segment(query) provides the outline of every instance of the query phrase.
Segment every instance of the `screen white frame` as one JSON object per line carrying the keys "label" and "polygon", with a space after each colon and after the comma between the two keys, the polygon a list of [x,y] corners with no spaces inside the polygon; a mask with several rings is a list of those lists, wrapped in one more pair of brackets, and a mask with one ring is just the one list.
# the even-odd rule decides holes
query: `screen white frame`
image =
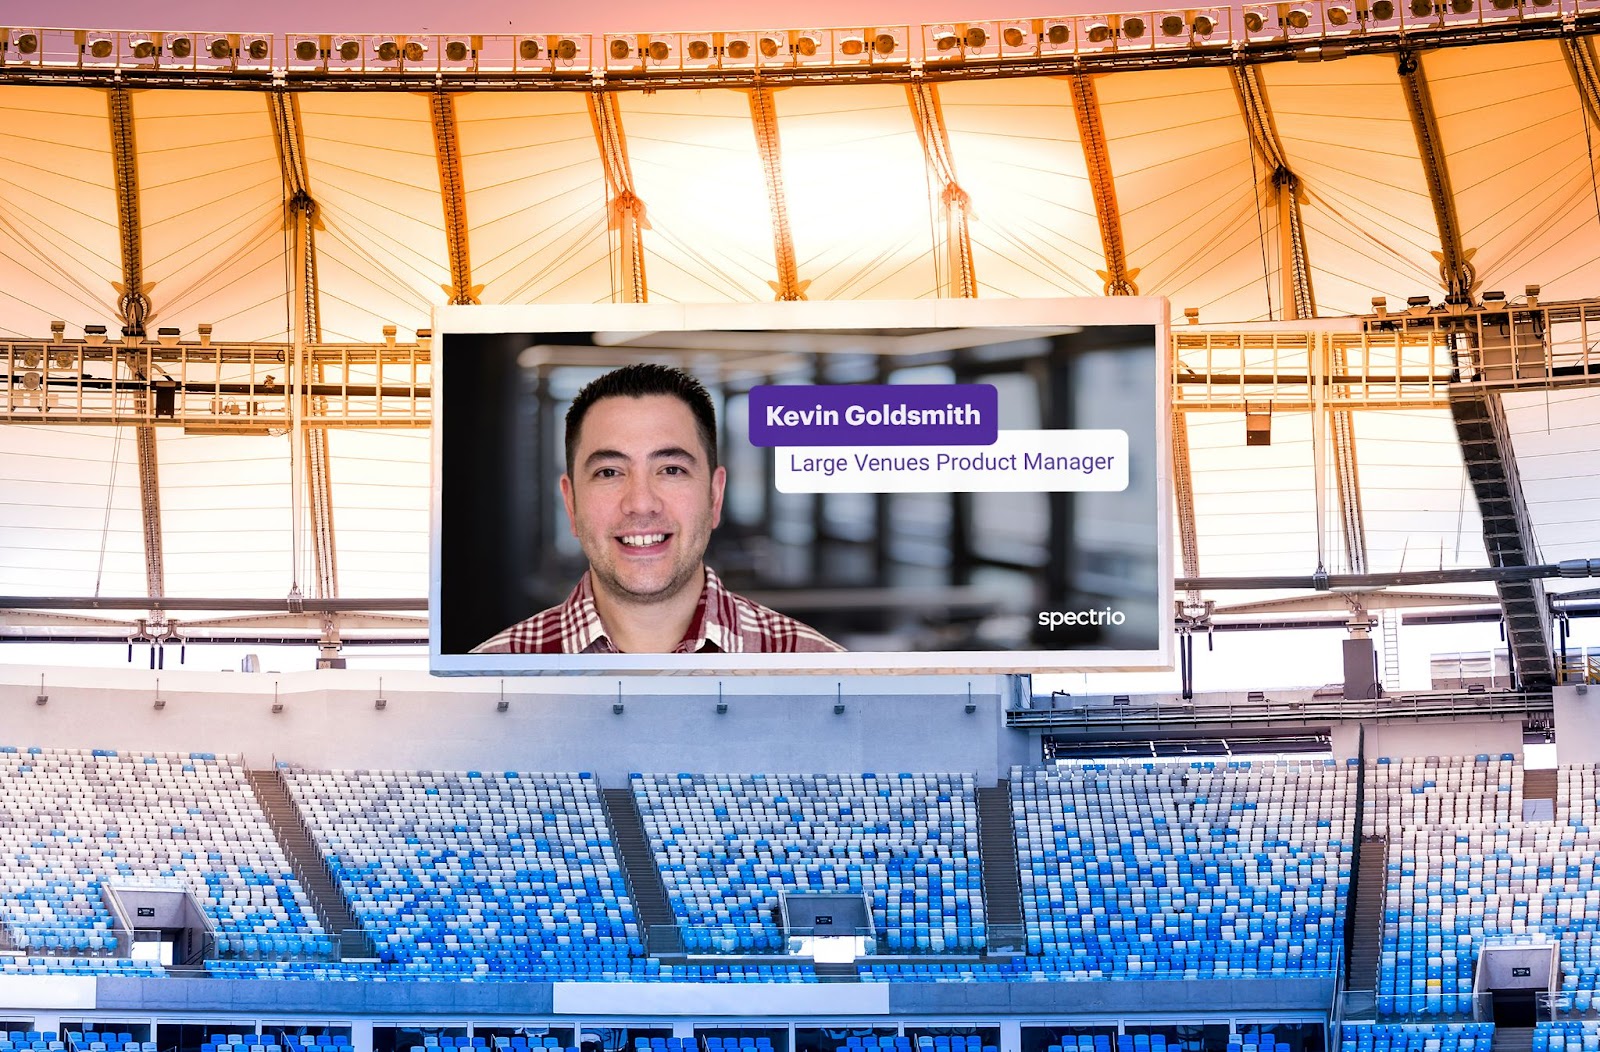
{"label": "screen white frame", "polygon": [[[811,301],[735,304],[632,304],[440,306],[434,309],[433,348],[437,357],[448,334],[584,331],[684,331],[734,329],[982,328],[1077,325],[1153,325],[1156,362],[1156,517],[1158,610],[1173,610],[1170,332],[1167,301],[1153,296],[1026,300]],[[440,651],[442,385],[447,371],[434,359],[431,402],[433,407],[429,560],[429,670],[438,675],[604,675],[627,674],[712,675],[741,674],[782,675],[1067,673],[1165,670],[1173,668],[1174,633],[1160,625],[1154,650],[863,652],[815,654],[447,654]]]}

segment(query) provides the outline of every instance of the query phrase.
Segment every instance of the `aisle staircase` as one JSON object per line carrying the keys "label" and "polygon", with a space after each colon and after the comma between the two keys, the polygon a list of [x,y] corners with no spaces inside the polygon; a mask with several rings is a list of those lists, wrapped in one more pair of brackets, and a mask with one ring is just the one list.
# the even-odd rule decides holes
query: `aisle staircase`
{"label": "aisle staircase", "polygon": [[1356,875],[1355,912],[1348,922],[1352,929],[1351,949],[1346,971],[1347,989],[1354,991],[1375,991],[1383,932],[1383,917],[1386,894],[1387,839],[1382,835],[1363,836],[1361,843],[1359,868]]}
{"label": "aisle staircase", "polygon": [[1496,1025],[1492,1039],[1491,1052],[1531,1052],[1533,1045],[1534,1027],[1513,1027]]}
{"label": "aisle staircase", "polygon": [[1026,945],[1010,785],[1009,779],[1002,779],[992,787],[979,787],[976,792],[980,855],[989,953],[1022,953]]}
{"label": "aisle staircase", "polygon": [[641,927],[647,954],[666,959],[683,957],[685,953],[683,936],[671,907],[631,788],[601,789],[602,800],[612,832],[614,844]]}
{"label": "aisle staircase", "polygon": [[247,778],[296,877],[305,891],[326,932],[335,937],[340,960],[368,960],[377,957],[372,941],[350,910],[348,902],[329,871],[321,852],[307,830],[280,772],[275,769],[247,770]]}

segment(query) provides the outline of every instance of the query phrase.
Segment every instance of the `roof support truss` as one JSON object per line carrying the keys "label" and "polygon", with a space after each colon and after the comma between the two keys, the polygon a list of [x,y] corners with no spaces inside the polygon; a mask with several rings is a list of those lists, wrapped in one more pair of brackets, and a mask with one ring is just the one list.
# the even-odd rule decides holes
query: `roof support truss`
{"label": "roof support truss", "polygon": [[1300,179],[1291,169],[1281,143],[1258,66],[1240,65],[1232,68],[1234,86],[1255,154],[1261,158],[1269,175],[1270,193],[1278,213],[1281,295],[1287,319],[1309,319],[1317,315],[1306,251],[1300,201]]}
{"label": "roof support truss", "polygon": [[306,425],[306,419],[325,415],[325,401],[310,392],[325,379],[322,362],[307,354],[307,348],[321,339],[315,234],[320,225],[318,205],[311,193],[305,159],[302,123],[296,98],[287,92],[272,92],[267,98],[280,159],[287,211],[285,222],[293,231],[293,272],[295,284],[290,296],[295,306],[291,381],[295,386],[289,400],[293,433],[291,459],[300,462],[293,466],[292,531],[296,579],[298,588],[300,532],[303,519],[302,498],[309,518],[313,568],[312,594],[316,598],[337,598],[337,547],[333,519],[331,463],[326,428]]}
{"label": "roof support truss", "polygon": [[620,112],[615,94],[597,89],[589,92],[587,99],[593,130],[604,168],[609,198],[609,227],[617,232],[620,245],[621,296],[622,302],[645,303],[648,297],[642,234],[649,227],[644,204],[635,191]]}
{"label": "roof support truss", "polygon": [[975,298],[978,294],[969,224],[970,198],[958,182],[948,134],[936,85],[917,80],[906,88],[928,169],[938,185],[945,246],[947,256],[945,294],[953,298]]}
{"label": "roof support truss", "polygon": [[[131,91],[121,86],[110,89],[107,96],[123,280],[116,287],[124,337],[144,337],[151,314],[151,285],[144,281],[142,270],[142,231]],[[164,596],[164,557],[157,449],[153,426],[140,424],[136,428],[142,534],[144,546],[148,594],[153,597]],[[148,388],[142,383],[134,395],[136,413],[142,415],[147,408]],[[128,364],[136,379],[147,383],[154,380],[130,356]]]}
{"label": "roof support truss", "polygon": [[451,304],[478,304],[482,286],[472,284],[465,188],[459,146],[454,96],[441,90],[430,95],[430,111],[443,208],[444,229],[452,283],[442,288]]}
{"label": "roof support truss", "polygon": [[1105,295],[1138,295],[1137,277],[1139,270],[1127,266],[1120,214],[1098,98],[1092,74],[1076,73],[1069,77],[1076,118],[1098,220],[1106,268],[1097,272],[1103,282]]}
{"label": "roof support truss", "polygon": [[1473,250],[1464,247],[1444,150],[1436,120],[1427,81],[1418,54],[1403,48],[1397,55],[1397,67],[1436,221],[1441,247],[1434,255],[1439,264],[1441,282],[1449,303],[1466,304],[1472,303],[1478,283],[1471,261]]}
{"label": "roof support truss", "polygon": [[[1191,452],[1187,429],[1187,411],[1174,405],[1171,411],[1171,437],[1176,516],[1183,577],[1199,578],[1198,530],[1194,501]],[[1195,616],[1203,609],[1203,595],[1197,588],[1188,590],[1183,601],[1185,612]]]}
{"label": "roof support truss", "polygon": [[763,85],[752,88],[748,93],[751,116],[758,150],[760,154],[769,204],[777,278],[769,283],[778,301],[796,301],[805,299],[810,280],[799,280],[794,243],[790,225],[784,186],[779,133],[772,89]]}

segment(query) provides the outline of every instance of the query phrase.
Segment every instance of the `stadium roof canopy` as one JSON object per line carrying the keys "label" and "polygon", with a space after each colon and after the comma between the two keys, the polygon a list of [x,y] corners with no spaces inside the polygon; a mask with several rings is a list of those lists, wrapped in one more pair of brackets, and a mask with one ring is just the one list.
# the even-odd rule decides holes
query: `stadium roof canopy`
{"label": "stadium roof canopy", "polygon": [[[1504,304],[1572,304],[1533,372],[1512,371],[1496,393],[1531,563],[1600,556],[1600,398],[1588,381],[1600,280],[1600,2],[1326,2],[851,31],[764,34],[413,38],[104,33],[10,28],[0,57],[0,382],[8,425],[0,430],[0,596],[327,596],[388,600],[427,593],[426,329],[438,304],[486,304],[1154,295],[1167,298],[1175,321],[1180,495],[1177,529],[1187,577],[1472,568],[1492,562],[1451,399],[1445,338],[1386,336],[1374,304],[1437,334],[1442,318]],[[384,419],[351,415],[305,447],[289,432],[221,419],[153,428],[155,393],[67,427],[51,423],[45,377],[82,370],[75,353],[131,326],[176,344],[258,348],[244,382],[270,393],[274,360],[299,337],[344,361],[344,377],[391,380],[409,362],[409,408]],[[1285,391],[1316,359],[1355,379],[1330,402]],[[1406,392],[1380,390],[1383,354],[1392,377],[1415,365],[1434,379]],[[1246,448],[1246,414],[1270,405],[1272,444]],[[1284,593],[1205,594],[1222,604]]]}

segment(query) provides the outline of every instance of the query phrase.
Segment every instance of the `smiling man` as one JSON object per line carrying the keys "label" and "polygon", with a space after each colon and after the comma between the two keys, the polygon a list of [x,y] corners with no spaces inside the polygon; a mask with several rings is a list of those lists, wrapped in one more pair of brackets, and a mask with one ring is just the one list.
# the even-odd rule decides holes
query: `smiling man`
{"label": "smiling man", "polygon": [[505,630],[474,649],[474,653],[562,653],[829,652],[843,649],[809,626],[727,590],[703,560],[710,536],[720,520],[727,473],[717,458],[715,410],[704,386],[683,371],[663,365],[641,364],[622,367],[591,382],[579,392],[566,416],[566,473],[559,484],[571,526],[591,566],[565,601]]}

